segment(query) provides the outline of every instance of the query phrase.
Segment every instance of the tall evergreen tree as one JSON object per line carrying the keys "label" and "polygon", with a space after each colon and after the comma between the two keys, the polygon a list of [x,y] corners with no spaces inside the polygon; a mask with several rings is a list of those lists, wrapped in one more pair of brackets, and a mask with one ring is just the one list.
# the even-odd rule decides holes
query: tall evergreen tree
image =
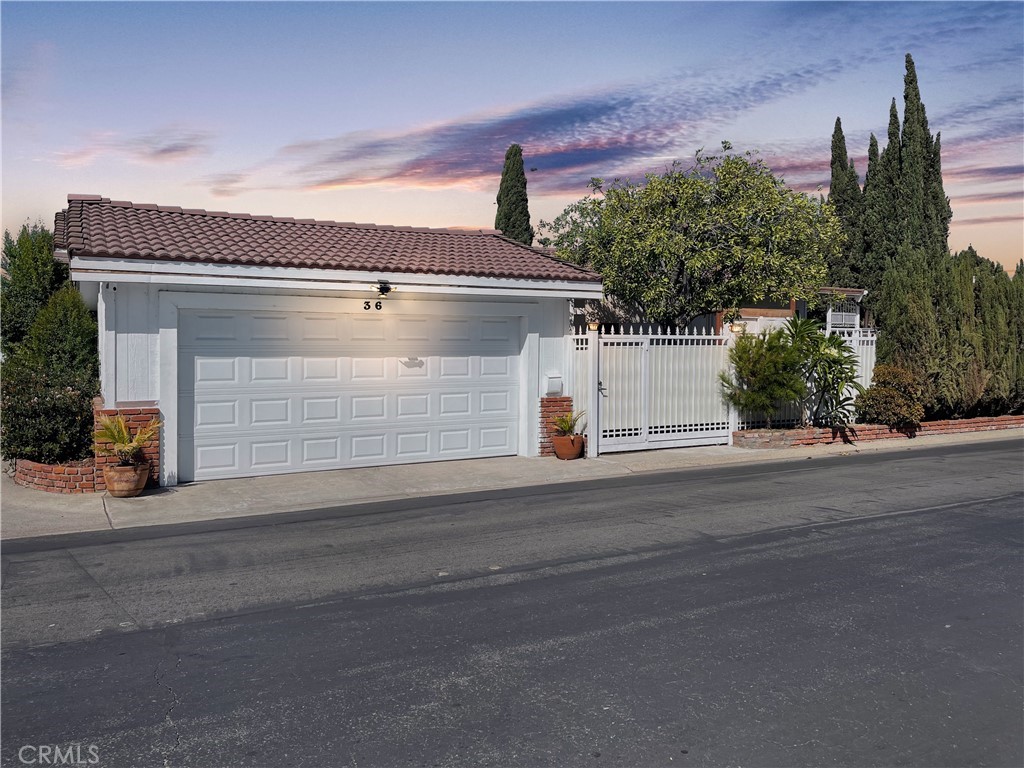
{"label": "tall evergreen tree", "polygon": [[1011,400],[1011,391],[1015,375],[1016,361],[1011,349],[1010,336],[1010,309],[1012,285],[1001,265],[985,259],[979,259],[975,272],[976,320],[979,326],[983,349],[983,363],[986,375],[985,387],[977,405],[980,411],[987,414],[1005,412]]}
{"label": "tall evergreen tree", "polygon": [[837,258],[829,264],[829,285],[844,287],[860,287],[859,277],[863,252],[863,237],[864,201],[855,167],[848,155],[845,137],[842,130],[841,119],[837,116],[832,138],[831,177],[828,201],[832,204],[841,223],[846,242]]}
{"label": "tall evergreen tree", "polygon": [[497,210],[494,227],[508,237],[526,245],[532,245],[535,233],[530,223],[527,192],[527,181],[525,173],[521,146],[513,143],[507,150],[497,198]]}
{"label": "tall evergreen tree", "polygon": [[1010,297],[1010,336],[1011,352],[1014,359],[1014,372],[1011,390],[1011,410],[1018,412],[1024,411],[1024,258],[1018,262],[1011,284]]}
{"label": "tall evergreen tree", "polygon": [[925,410],[933,410],[937,401],[936,384],[941,363],[939,334],[933,302],[933,275],[923,251],[905,244],[900,247],[896,257],[885,270],[876,307],[879,322],[878,359],[880,363],[898,366],[911,371],[921,382]]}
{"label": "tall evergreen tree", "polygon": [[886,248],[888,222],[884,218],[887,208],[883,200],[890,191],[883,182],[881,163],[877,138],[871,133],[868,152],[868,162],[863,193],[862,255],[858,286],[868,290],[868,305],[873,306],[887,259]]}
{"label": "tall evergreen tree", "polygon": [[16,345],[24,339],[41,308],[46,304],[50,297],[68,278],[68,269],[66,265],[56,261],[53,255],[53,238],[49,230],[40,224],[30,226],[24,224],[15,240],[8,232],[4,232],[2,257],[3,267],[7,274],[3,276],[0,288],[0,346],[5,356],[10,354]]}
{"label": "tall evergreen tree", "polygon": [[934,233],[926,231],[926,200],[929,195],[930,166],[933,161],[933,141],[928,129],[928,124],[924,105],[921,100],[915,67],[911,56],[907,53],[904,83],[904,116],[902,132],[900,138],[900,162],[899,195],[900,221],[904,241],[913,247],[922,249],[933,257]]}
{"label": "tall evergreen tree", "polygon": [[[901,126],[894,98],[890,106],[887,145],[881,152],[872,134],[863,197],[861,286],[869,289],[868,304],[880,330],[877,360],[909,369],[921,380],[924,402],[929,416],[966,416],[1024,408],[1024,261],[1012,281],[999,265],[981,257],[971,248],[953,256],[947,248],[952,212],[943,187],[941,164],[941,135],[931,135],[912,56],[907,55],[904,83],[904,118]],[[833,134],[833,175],[837,148]]]}
{"label": "tall evergreen tree", "polygon": [[959,255],[945,257],[934,271],[936,313],[942,362],[939,368],[935,386],[936,410],[946,416],[966,416],[982,398],[987,380],[984,366],[982,337],[976,320],[975,273],[979,258],[970,247]]}

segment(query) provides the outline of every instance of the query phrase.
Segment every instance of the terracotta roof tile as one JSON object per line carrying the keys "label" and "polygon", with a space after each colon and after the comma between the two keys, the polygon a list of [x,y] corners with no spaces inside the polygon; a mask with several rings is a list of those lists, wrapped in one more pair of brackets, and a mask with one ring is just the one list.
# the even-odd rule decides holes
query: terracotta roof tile
{"label": "terracotta roof tile", "polygon": [[188,262],[312,268],[317,269],[590,282],[600,282],[598,274],[558,259],[540,249],[523,246],[493,230],[447,230],[291,219],[112,201],[95,195],[68,195],[68,208],[55,215],[54,246],[68,251],[69,256],[132,258]]}

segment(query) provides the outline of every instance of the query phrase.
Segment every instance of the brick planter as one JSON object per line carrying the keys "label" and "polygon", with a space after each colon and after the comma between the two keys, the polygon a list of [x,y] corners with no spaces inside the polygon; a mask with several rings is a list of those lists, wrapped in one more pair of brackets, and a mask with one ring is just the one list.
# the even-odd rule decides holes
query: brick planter
{"label": "brick planter", "polygon": [[[114,456],[97,456],[81,461],[55,465],[43,464],[22,459],[16,460],[14,480],[18,485],[54,493],[86,493],[107,491],[102,470],[105,465],[116,464],[119,460]],[[103,416],[123,415],[133,434],[159,416],[159,408],[153,403],[123,403],[116,409],[103,409],[100,397],[94,401],[94,424]],[[160,443],[158,436],[143,445],[143,455],[150,464],[149,486],[159,482]]]}
{"label": "brick planter", "polygon": [[54,465],[39,463],[19,458],[15,463],[14,481],[19,485],[52,493],[66,493],[71,494],[90,493],[95,491],[95,467],[93,458],[66,464]]}
{"label": "brick planter", "polygon": [[989,431],[1024,427],[1024,415],[1004,416],[927,422],[914,429],[895,430],[884,425],[868,424],[857,424],[844,428],[816,428],[765,430],[746,430],[733,432],[733,444],[738,447],[751,448],[783,448],[810,445],[823,445],[839,443],[854,444],[875,440],[941,434]]}

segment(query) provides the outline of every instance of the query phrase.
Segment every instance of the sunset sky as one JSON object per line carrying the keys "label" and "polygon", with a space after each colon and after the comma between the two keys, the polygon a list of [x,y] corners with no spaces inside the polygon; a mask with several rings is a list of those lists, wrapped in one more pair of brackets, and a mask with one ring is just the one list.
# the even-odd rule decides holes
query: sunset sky
{"label": "sunset sky", "polygon": [[890,100],[895,96],[901,116],[905,52],[913,54],[932,132],[941,132],[945,186],[954,211],[950,248],[968,246],[1012,269],[1024,252],[1024,2],[976,3],[696,3],[1,3],[2,36],[2,225],[13,232],[28,220],[51,224],[70,192],[212,210],[398,225],[492,227],[503,154],[512,141],[523,145],[534,225],[586,194],[589,178],[638,177],[730,140],[737,150],[756,150],[794,188],[810,192],[828,185],[830,139],[838,115],[862,178],[872,131],[884,147]]}

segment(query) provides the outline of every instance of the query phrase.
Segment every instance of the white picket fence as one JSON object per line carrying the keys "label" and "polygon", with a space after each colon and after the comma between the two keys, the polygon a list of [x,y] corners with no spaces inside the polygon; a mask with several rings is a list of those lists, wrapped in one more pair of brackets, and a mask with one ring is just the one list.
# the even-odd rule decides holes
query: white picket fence
{"label": "white picket fence", "polygon": [[[729,345],[735,338],[731,332],[686,331],[645,324],[637,326],[604,326],[591,330],[578,329],[571,338],[573,366],[568,387],[576,411],[585,411],[589,454],[687,446],[730,444],[733,431],[763,426],[763,419],[749,418],[726,405],[722,398],[719,374],[727,369]],[[869,329],[842,332],[859,357],[859,381],[867,387],[874,364],[875,332]],[[800,418],[796,406],[784,409],[773,416],[773,424],[792,425]]]}

